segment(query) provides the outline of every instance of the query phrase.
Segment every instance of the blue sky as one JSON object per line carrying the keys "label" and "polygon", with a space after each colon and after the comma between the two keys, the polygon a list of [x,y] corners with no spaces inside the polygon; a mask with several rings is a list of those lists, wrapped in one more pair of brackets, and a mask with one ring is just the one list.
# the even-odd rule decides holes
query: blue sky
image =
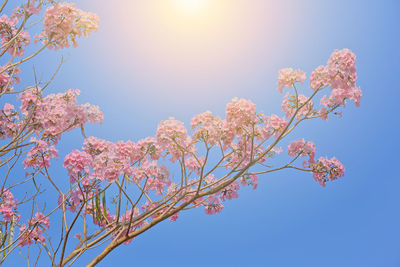
{"label": "blue sky", "polygon": [[[244,0],[218,1],[218,6],[200,21],[194,18],[176,17],[167,24],[173,13],[157,9],[157,1],[99,0],[83,0],[76,3],[80,8],[97,13],[101,19],[98,33],[80,42],[79,48],[54,53],[49,51],[34,60],[43,75],[48,75],[62,55],[71,55],[51,87],[51,92],[60,92],[72,87],[82,89],[81,103],[89,102],[100,106],[105,116],[104,124],[88,126],[87,134],[114,141],[130,139],[134,141],[154,135],[158,122],[172,116],[188,124],[192,116],[207,110],[223,116],[226,103],[236,96],[250,99],[257,104],[258,110],[282,115],[280,108],[282,96],[276,89],[278,69],[286,67],[301,68],[309,75],[316,66],[325,64],[333,49],[350,48],[357,56],[358,84],[364,92],[361,107],[347,106],[341,119],[333,118],[328,122],[318,120],[303,125],[290,139],[303,137],[314,141],[320,156],[336,156],[346,166],[346,177],[321,188],[309,174],[287,171],[261,176],[258,190],[242,189],[238,199],[227,202],[222,213],[212,216],[205,215],[203,209],[194,210],[181,214],[177,222],[165,222],[145,233],[129,245],[118,248],[98,266],[278,266],[400,266],[400,182],[397,168],[399,147],[398,139],[400,127],[397,109],[400,96],[399,77],[400,1],[350,1],[284,0],[280,1]],[[80,148],[83,140],[78,131],[67,135],[61,150],[61,158],[73,148]],[[58,166],[56,174],[67,179],[66,171]],[[90,257],[83,257],[79,264],[86,264]]]}

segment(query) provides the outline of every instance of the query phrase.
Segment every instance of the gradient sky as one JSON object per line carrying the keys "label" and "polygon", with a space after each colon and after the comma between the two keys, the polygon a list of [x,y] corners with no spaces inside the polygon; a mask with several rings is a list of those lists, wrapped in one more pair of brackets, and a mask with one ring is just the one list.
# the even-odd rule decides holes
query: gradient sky
{"label": "gradient sky", "polygon": [[[183,9],[175,4],[178,0],[76,0],[80,8],[97,13],[100,18],[99,32],[80,42],[79,48],[54,53],[49,51],[35,59],[39,73],[49,76],[61,55],[71,55],[51,87],[51,92],[60,92],[72,87],[81,89],[80,103],[89,102],[100,106],[105,116],[103,125],[89,125],[87,134],[114,141],[130,139],[134,141],[154,134],[159,121],[172,116],[188,125],[192,116],[209,109],[215,114],[223,115],[226,103],[236,96],[252,100],[261,112],[282,114],[280,110],[282,95],[276,90],[278,69],[286,67],[301,68],[309,75],[315,67],[325,64],[333,49],[350,48],[357,56],[358,84],[364,92],[361,107],[347,106],[341,119],[333,118],[328,122],[318,120],[303,125],[290,139],[303,137],[314,141],[320,156],[336,156],[346,166],[346,177],[321,188],[309,174],[287,171],[261,176],[258,190],[242,189],[238,199],[227,202],[222,214],[207,216],[202,209],[182,213],[176,223],[166,221],[142,235],[129,245],[118,248],[97,266],[333,266],[370,266],[391,267],[400,266],[400,176],[398,171],[400,124],[397,108],[399,104],[400,50],[400,2],[395,0],[374,1],[268,0],[203,0],[205,6],[196,11]],[[60,155],[61,159],[74,148],[80,148],[83,140],[77,131],[66,136]],[[58,176],[68,178],[64,169],[56,168]],[[91,257],[82,257],[80,265],[86,264]]]}

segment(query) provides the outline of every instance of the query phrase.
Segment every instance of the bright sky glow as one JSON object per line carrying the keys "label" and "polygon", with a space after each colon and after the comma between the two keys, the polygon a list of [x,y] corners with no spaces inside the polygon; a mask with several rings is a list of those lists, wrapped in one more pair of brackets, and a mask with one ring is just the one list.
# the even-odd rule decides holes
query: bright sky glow
{"label": "bright sky glow", "polygon": [[[148,88],[145,92],[163,99],[173,92],[180,96],[187,95],[206,96],[205,92],[223,95],[223,83],[236,84],[232,77],[237,78],[247,76],[248,72],[238,70],[253,65],[253,60],[260,57],[259,51],[264,51],[267,63],[272,50],[271,42],[259,39],[264,35],[275,36],[277,32],[288,32],[291,25],[286,18],[280,16],[275,4],[268,1],[258,0],[257,9],[244,0],[149,0],[143,1],[137,0],[129,3],[126,8],[117,8],[118,4],[107,6],[119,16],[102,16],[103,25],[121,25],[110,29],[109,45],[118,40],[119,49],[112,54],[115,58],[117,52],[121,64],[128,64],[133,74],[138,71],[131,69],[133,65],[137,64],[139,72],[153,83],[157,91],[152,93]],[[167,84],[174,83],[169,90],[157,90]],[[293,16],[290,10],[285,12],[286,16]],[[233,94],[232,89],[225,89]],[[196,91],[194,87],[202,89]],[[134,92],[130,88],[127,92]],[[150,78],[157,76],[156,80]]]}
{"label": "bright sky glow", "polygon": [[190,16],[197,15],[201,14],[206,11],[210,4],[210,0],[174,0],[174,1],[179,13],[186,16]]}

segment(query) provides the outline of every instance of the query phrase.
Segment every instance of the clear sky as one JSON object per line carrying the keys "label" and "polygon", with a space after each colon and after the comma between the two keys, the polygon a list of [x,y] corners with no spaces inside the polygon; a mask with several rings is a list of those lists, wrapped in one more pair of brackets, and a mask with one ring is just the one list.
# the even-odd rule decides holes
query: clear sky
{"label": "clear sky", "polygon": [[[368,266],[391,267],[400,266],[400,210],[399,139],[400,61],[400,2],[395,0],[372,1],[326,0],[198,0],[190,6],[183,0],[76,0],[80,8],[97,13],[100,18],[99,32],[80,42],[79,48],[57,52],[47,52],[36,59],[39,72],[49,76],[61,55],[71,55],[51,87],[51,92],[60,92],[70,88],[81,88],[80,103],[89,102],[100,106],[105,116],[103,124],[88,127],[87,134],[114,141],[130,139],[134,141],[154,134],[159,121],[172,116],[188,125],[192,116],[209,109],[215,114],[223,115],[226,103],[236,96],[250,99],[257,104],[258,110],[283,115],[280,108],[283,95],[276,90],[278,70],[286,67],[301,68],[309,75],[315,67],[325,64],[333,49],[350,48],[357,56],[358,84],[364,92],[360,109],[351,104],[345,109],[343,119],[333,118],[328,122],[319,120],[305,124],[292,136],[291,140],[302,137],[316,142],[318,156],[336,156],[346,166],[346,176],[322,188],[307,174],[289,171],[260,176],[258,190],[242,189],[238,199],[227,202],[222,213],[212,216],[205,215],[203,209],[193,210],[181,214],[176,223],[166,221],[140,236],[128,246],[119,247],[98,266],[333,266]],[[83,140],[78,131],[67,135],[59,159],[74,148],[80,148]],[[60,179],[68,179],[65,169],[57,168]],[[90,257],[83,257],[79,264],[85,264]]]}

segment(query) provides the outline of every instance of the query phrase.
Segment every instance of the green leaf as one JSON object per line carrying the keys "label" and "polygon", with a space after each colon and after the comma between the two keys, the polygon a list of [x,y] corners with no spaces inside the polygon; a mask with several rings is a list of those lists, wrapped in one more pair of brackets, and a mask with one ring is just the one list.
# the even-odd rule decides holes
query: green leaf
{"label": "green leaf", "polygon": [[96,204],[96,217],[99,219],[97,220],[101,220],[102,216],[100,204],[100,196],[98,193],[95,198]]}
{"label": "green leaf", "polygon": [[103,192],[102,195],[102,201],[103,207],[104,217],[107,218],[107,212],[106,203],[106,199],[105,192]]}

